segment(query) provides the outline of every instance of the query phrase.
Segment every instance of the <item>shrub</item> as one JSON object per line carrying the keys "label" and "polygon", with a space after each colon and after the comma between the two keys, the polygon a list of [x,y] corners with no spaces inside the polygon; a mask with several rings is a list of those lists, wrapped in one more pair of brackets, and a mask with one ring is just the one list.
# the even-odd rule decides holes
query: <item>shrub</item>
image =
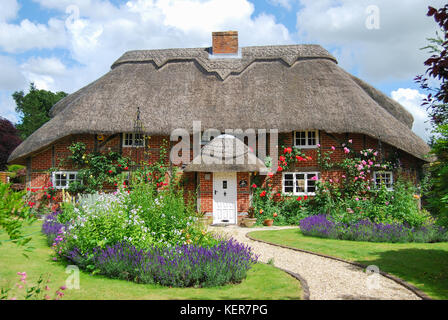
{"label": "shrub", "polygon": [[72,207],[66,206],[64,212],[58,216],[59,221],[69,221],[62,235],[63,241],[58,242],[56,249],[59,254],[63,255],[73,248],[77,248],[83,253],[92,252],[93,248],[98,247],[103,247],[123,241],[128,241],[137,247],[142,248],[149,246],[152,242],[152,238],[144,222],[140,217],[141,208],[129,204],[129,195],[121,189],[112,194],[103,194],[99,195],[98,200],[91,203],[86,203],[79,207],[73,206]]}
{"label": "shrub", "polygon": [[168,246],[174,246],[180,244],[190,244],[194,243],[206,246],[216,244],[216,241],[197,225],[198,216],[191,206],[185,203],[182,190],[177,190],[173,187],[169,186],[164,189],[157,189],[154,184],[147,184],[143,183],[135,186],[129,196],[129,205],[140,206],[139,215],[144,221],[147,228],[151,231],[151,235],[155,243]]}
{"label": "shrub", "polygon": [[24,245],[30,241],[31,237],[22,237],[21,229],[24,221],[29,222],[33,221],[30,211],[30,207],[26,205],[25,192],[16,192],[11,189],[9,184],[0,183],[0,232],[5,230],[10,239],[14,242],[20,245]]}
{"label": "shrub", "polygon": [[[196,245],[185,245],[172,247],[158,246],[153,246],[148,249],[140,249],[128,243],[121,242],[114,245],[93,249],[93,262],[98,272],[110,277],[134,281],[142,283],[157,283],[165,286],[182,287],[198,286],[203,287],[217,286],[229,283],[237,283],[246,277],[247,270],[257,262],[257,258],[248,247],[230,239],[221,242],[217,245],[207,248]],[[73,251],[71,255],[76,263],[84,258],[77,251]]]}
{"label": "shrub", "polygon": [[330,216],[324,215],[311,216],[300,221],[300,226],[301,232],[305,235],[336,239],[375,242],[435,242],[448,241],[448,231],[442,227],[437,226],[433,224],[421,227],[412,227],[398,223],[387,224],[383,223],[374,223],[367,219],[347,224],[335,221]]}

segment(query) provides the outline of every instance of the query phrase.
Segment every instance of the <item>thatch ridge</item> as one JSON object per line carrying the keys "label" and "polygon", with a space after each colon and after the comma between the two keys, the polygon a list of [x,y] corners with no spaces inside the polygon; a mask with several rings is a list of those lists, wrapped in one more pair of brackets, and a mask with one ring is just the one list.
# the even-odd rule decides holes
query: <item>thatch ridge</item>
{"label": "thatch ridge", "polygon": [[[114,63],[112,70],[99,79],[60,101],[52,109],[53,118],[17,147],[11,155],[8,161],[21,161],[25,157],[68,135],[86,133],[98,133],[107,134],[132,131],[136,108],[140,107],[146,135],[169,135],[174,128],[185,128],[191,132],[193,120],[201,120],[203,129],[216,128],[223,132],[227,129],[278,129],[280,133],[296,130],[317,129],[333,133],[360,133],[379,139],[421,159],[430,150],[425,142],[410,130],[412,117],[400,104],[389,103],[390,98],[347,73],[336,64],[336,60],[321,47],[313,45],[297,45],[242,48],[242,59],[209,59],[207,48],[133,51],[126,53]],[[171,53],[171,60],[167,58]]]}

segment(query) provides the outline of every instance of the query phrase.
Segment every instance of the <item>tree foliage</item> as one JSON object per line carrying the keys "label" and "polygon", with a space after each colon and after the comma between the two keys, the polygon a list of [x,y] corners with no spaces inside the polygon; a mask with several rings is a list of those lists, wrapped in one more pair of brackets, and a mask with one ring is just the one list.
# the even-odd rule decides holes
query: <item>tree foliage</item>
{"label": "tree foliage", "polygon": [[16,112],[21,116],[21,120],[17,125],[17,129],[19,130],[21,138],[25,139],[44,124],[51,119],[49,112],[53,105],[63,98],[67,96],[67,93],[61,91],[55,93],[45,90],[38,90],[32,82],[29,91],[26,95],[23,91],[17,91],[12,94],[16,104]]}
{"label": "tree foliage", "polygon": [[[423,64],[428,67],[425,74],[417,76],[415,80],[427,92],[427,96],[423,101],[422,106],[426,107],[430,115],[434,134],[431,153],[436,156],[437,160],[431,164],[430,168],[431,180],[431,187],[427,195],[430,209],[439,219],[442,224],[448,227],[448,4],[440,8],[428,7],[427,15],[434,18],[440,30],[436,33],[436,37],[428,39],[429,43],[424,49],[428,50],[431,55]],[[436,86],[431,84],[436,82]]]}
{"label": "tree foliage", "polygon": [[21,139],[19,138],[17,129],[14,126],[9,120],[0,117],[0,171],[5,171],[7,168],[7,161],[9,156],[14,149],[21,143]]}

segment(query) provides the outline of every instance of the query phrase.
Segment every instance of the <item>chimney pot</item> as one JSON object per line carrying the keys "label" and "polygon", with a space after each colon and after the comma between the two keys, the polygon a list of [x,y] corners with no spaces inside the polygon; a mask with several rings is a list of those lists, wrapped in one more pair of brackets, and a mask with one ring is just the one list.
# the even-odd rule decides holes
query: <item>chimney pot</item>
{"label": "chimney pot", "polygon": [[238,31],[226,31],[222,32],[212,32],[212,54],[238,54]]}

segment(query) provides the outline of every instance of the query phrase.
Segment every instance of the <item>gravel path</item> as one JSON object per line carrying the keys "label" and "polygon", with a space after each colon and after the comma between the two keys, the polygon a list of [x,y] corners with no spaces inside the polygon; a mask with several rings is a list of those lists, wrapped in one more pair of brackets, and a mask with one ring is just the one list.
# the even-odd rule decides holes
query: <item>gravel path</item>
{"label": "gravel path", "polygon": [[[311,254],[304,253],[259,242],[248,239],[245,235],[249,232],[268,229],[264,228],[244,228],[233,226],[228,226],[224,227],[209,227],[211,231],[224,235],[231,236],[241,243],[249,244],[262,262],[268,262],[272,257],[275,266],[285,269],[298,274],[307,281],[309,288],[311,300],[372,299],[378,300],[382,299],[393,300],[391,299],[408,300],[420,300],[420,298],[411,291],[392,280],[385,277],[379,274],[375,275],[369,275],[362,269],[351,264],[322,257]],[[290,228],[292,227],[271,227],[267,230],[276,230]]]}

